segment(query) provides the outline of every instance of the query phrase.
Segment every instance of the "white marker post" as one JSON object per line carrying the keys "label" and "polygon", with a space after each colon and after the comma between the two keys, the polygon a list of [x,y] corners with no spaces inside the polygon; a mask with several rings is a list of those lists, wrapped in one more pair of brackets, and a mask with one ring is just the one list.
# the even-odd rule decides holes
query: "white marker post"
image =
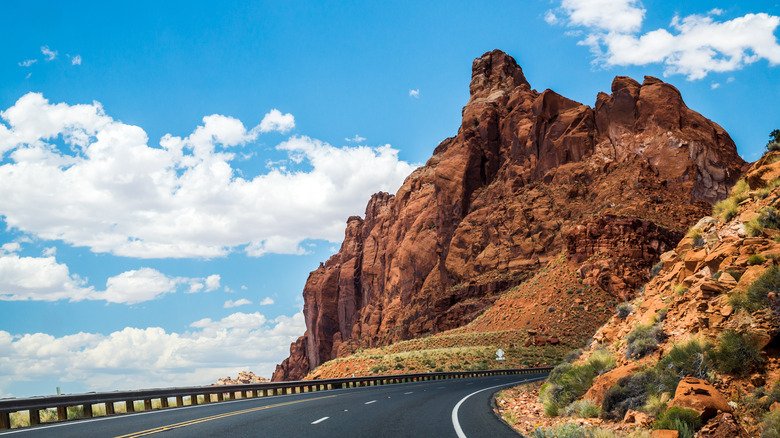
{"label": "white marker post", "polygon": [[505,359],[505,353],[500,347],[496,352],[496,360],[499,361],[504,361]]}

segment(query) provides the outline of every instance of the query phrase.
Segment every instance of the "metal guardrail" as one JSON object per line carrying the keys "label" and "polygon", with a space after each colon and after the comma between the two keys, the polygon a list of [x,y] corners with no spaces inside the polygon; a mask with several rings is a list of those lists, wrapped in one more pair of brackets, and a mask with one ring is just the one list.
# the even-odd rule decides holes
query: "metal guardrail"
{"label": "metal guardrail", "polygon": [[68,407],[83,406],[83,415],[79,418],[92,418],[96,406],[104,405],[106,415],[116,415],[115,403],[124,403],[127,414],[135,411],[135,401],[144,401],[144,411],[152,410],[152,400],[159,400],[161,409],[217,402],[234,399],[251,398],[337,389],[364,386],[374,386],[409,382],[504,375],[533,374],[548,372],[552,367],[534,368],[404,374],[316,380],[274,382],[253,384],[201,386],[90,393],[23,398],[0,399],[0,430],[11,428],[10,413],[24,411],[29,411],[29,425],[37,425],[41,423],[40,410],[57,409],[57,421],[75,420],[68,417]]}

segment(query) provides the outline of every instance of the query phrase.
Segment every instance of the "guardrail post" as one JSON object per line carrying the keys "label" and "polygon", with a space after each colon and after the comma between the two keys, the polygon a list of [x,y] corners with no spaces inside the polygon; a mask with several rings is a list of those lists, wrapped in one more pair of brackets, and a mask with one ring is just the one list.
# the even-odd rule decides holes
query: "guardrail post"
{"label": "guardrail post", "polygon": [[29,421],[31,426],[38,425],[40,424],[40,411],[37,409],[30,409],[29,412]]}
{"label": "guardrail post", "polygon": [[65,406],[58,406],[56,407],[57,411],[57,417],[58,421],[65,421],[68,419],[67,416],[67,407]]}
{"label": "guardrail post", "polygon": [[92,418],[93,416],[93,408],[92,410],[93,405],[88,403],[83,405],[83,414],[85,418]]}
{"label": "guardrail post", "polygon": [[114,415],[115,413],[115,407],[113,402],[106,402],[105,405],[106,415]]}
{"label": "guardrail post", "polygon": [[150,399],[145,399],[144,402],[144,411],[151,411],[152,409],[152,400]]}
{"label": "guardrail post", "polygon": [[130,400],[126,400],[128,401],[125,401],[125,408],[126,412],[130,413],[135,412],[135,410],[134,401]]}
{"label": "guardrail post", "polygon": [[160,399],[161,403],[161,407],[164,408],[168,408],[169,406],[169,401],[168,397],[163,397]]}
{"label": "guardrail post", "polygon": [[10,419],[10,413],[8,412],[2,411],[4,412],[0,412],[0,430],[9,429],[11,428]]}
{"label": "guardrail post", "polygon": [[184,405],[184,397],[180,395],[176,397],[176,407],[180,407]]}

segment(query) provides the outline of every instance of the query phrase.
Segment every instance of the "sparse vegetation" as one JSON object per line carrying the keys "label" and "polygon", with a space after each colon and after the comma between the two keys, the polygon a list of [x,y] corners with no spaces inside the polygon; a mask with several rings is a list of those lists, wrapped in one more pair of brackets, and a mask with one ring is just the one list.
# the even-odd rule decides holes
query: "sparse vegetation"
{"label": "sparse vegetation", "polygon": [[599,416],[601,411],[601,407],[588,400],[577,400],[568,405],[565,410],[565,415],[570,416],[584,418],[595,418]]}
{"label": "sparse vegetation", "polygon": [[680,284],[676,284],[673,288],[673,292],[677,295],[680,296],[685,294],[688,290],[684,285]]}
{"label": "sparse vegetation", "polygon": [[641,410],[648,414],[656,417],[666,410],[668,402],[671,398],[670,392],[665,392],[660,394],[653,394],[648,396],[647,400]]}
{"label": "sparse vegetation", "polygon": [[750,312],[757,311],[770,305],[769,296],[770,292],[780,293],[780,267],[774,265],[769,268],[749,286],[745,292],[732,294],[730,301],[735,308],[742,308]]}
{"label": "sparse vegetation", "polygon": [[713,214],[718,217],[724,222],[727,222],[733,219],[738,213],[738,207],[741,202],[745,200],[750,189],[746,181],[741,178],[734,186],[731,191],[729,197],[715,204],[713,208]]}
{"label": "sparse vegetation", "polygon": [[632,311],[633,309],[630,303],[624,302],[622,303],[621,303],[617,306],[616,311],[617,316],[621,319],[626,319]]}
{"label": "sparse vegetation", "polygon": [[610,430],[599,428],[588,428],[572,423],[568,423],[549,428],[538,427],[538,428],[534,430],[533,438],[615,438],[616,435]]}
{"label": "sparse vegetation", "polygon": [[747,260],[747,264],[750,266],[763,264],[766,260],[766,258],[759,254],[753,254],[749,256]]}
{"label": "sparse vegetation", "polygon": [[547,381],[540,389],[540,400],[544,406],[545,413],[549,416],[558,416],[563,409],[582,396],[592,384],[594,378],[614,367],[616,361],[607,350],[596,350],[583,365],[575,365],[565,362],[552,369]]}
{"label": "sparse vegetation", "polygon": [[678,430],[680,438],[693,438],[695,431],[701,427],[701,420],[697,412],[690,409],[678,407],[671,407],[661,414],[654,423],[654,429],[665,429]]}
{"label": "sparse vegetation", "polygon": [[765,414],[762,423],[762,438],[780,438],[780,411],[773,411]]}
{"label": "sparse vegetation", "polygon": [[626,338],[627,343],[626,356],[628,358],[637,359],[641,358],[654,351],[658,348],[659,343],[663,341],[666,337],[659,323],[653,325],[638,325]]}
{"label": "sparse vegetation", "polygon": [[651,279],[655,277],[659,274],[662,269],[664,265],[662,261],[660,261],[651,267],[650,276]]}
{"label": "sparse vegetation", "polygon": [[711,349],[710,345],[696,340],[692,340],[688,342],[674,345],[670,351],[659,361],[656,367],[666,373],[670,373],[677,377],[678,381],[686,376],[691,376],[702,379],[708,379],[711,370],[711,366],[709,356]]}
{"label": "sparse vegetation", "polygon": [[721,372],[736,375],[746,375],[758,368],[764,363],[758,347],[756,338],[750,334],[738,332],[734,330],[726,330],[721,334],[718,344],[709,354],[716,369]]}
{"label": "sparse vegetation", "polygon": [[691,228],[688,232],[686,236],[691,239],[691,243],[693,248],[697,249],[702,247],[706,244],[702,233],[700,229],[696,228]]}

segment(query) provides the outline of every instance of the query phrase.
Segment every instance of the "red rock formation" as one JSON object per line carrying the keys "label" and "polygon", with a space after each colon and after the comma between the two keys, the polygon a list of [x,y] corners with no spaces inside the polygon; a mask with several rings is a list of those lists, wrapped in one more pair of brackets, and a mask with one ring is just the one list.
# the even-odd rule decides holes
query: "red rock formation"
{"label": "red rock formation", "polygon": [[306,334],[291,346],[291,356],[277,367],[273,380],[300,378],[324,361],[347,354],[358,347],[380,345],[461,326],[483,311],[503,291],[525,279],[549,258],[565,249],[571,258],[587,258],[611,293],[621,297],[629,296],[637,285],[646,280],[647,268],[681,237],[682,230],[709,211],[711,202],[724,197],[745,166],[724,129],[686,107],[677,88],[647,76],[642,84],[624,76],[614,79],[611,95],[600,93],[594,109],[547,90],[541,93],[533,90],[513,58],[496,50],[474,60],[469,101],[463,109],[463,120],[457,136],[442,141],[426,164],[412,173],[395,195],[380,192],[370,199],[364,219],[349,218],[341,250],[311,274],[304,289]]}

